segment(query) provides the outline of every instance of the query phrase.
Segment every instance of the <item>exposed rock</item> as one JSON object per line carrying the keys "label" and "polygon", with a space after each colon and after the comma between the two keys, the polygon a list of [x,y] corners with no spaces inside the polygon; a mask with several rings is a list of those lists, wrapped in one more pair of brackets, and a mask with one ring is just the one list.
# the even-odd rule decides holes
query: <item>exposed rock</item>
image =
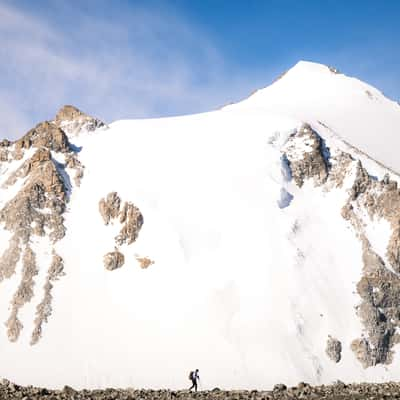
{"label": "exposed rock", "polygon": [[351,166],[355,161],[353,157],[347,153],[341,152],[337,154],[330,158],[331,163],[331,167],[329,171],[328,180],[327,185],[329,185],[338,188],[342,188],[345,180],[348,176],[349,170]]}
{"label": "exposed rock", "polygon": [[[40,267],[35,261],[34,236],[47,237],[50,241],[49,248],[54,254],[44,287],[44,298],[37,307],[34,331],[32,335],[32,345],[38,341],[42,333],[42,324],[47,321],[51,313],[51,305],[53,282],[62,275],[63,263],[61,258],[55,254],[53,244],[65,236],[64,214],[73,186],[71,180],[79,187],[85,169],[78,157],[80,149],[71,144],[65,132],[77,133],[81,127],[90,130],[105,124],[88,116],[71,106],[66,106],[60,110],[54,121],[47,121],[40,123],[15,142],[4,140],[0,142],[0,172],[7,174],[2,185],[3,189],[11,188],[18,183],[21,187],[14,191],[15,195],[7,201],[1,203],[0,214],[0,226],[11,233],[8,247],[0,256],[0,282],[13,276],[22,253],[24,254],[22,262],[22,279],[11,301],[10,315],[6,323],[8,336],[11,341],[17,340],[23,326],[18,317],[19,309],[33,298],[34,278]],[[17,163],[18,167],[13,170],[13,161],[24,159],[23,163]]]}
{"label": "exposed rock", "polygon": [[387,248],[386,256],[391,266],[396,272],[400,273],[400,192],[395,181],[391,181],[387,175],[382,181],[378,181],[370,177],[367,172],[362,166],[360,162],[357,163],[356,177],[352,186],[349,200],[345,207],[356,207],[360,209],[364,209],[371,219],[365,223],[378,219],[383,218],[390,223],[391,229],[391,236]]}
{"label": "exposed rock", "polygon": [[[363,258],[363,267],[362,276],[357,285],[357,292],[361,299],[356,311],[364,327],[363,335],[352,342],[351,347],[356,357],[365,368],[379,364],[390,364],[393,358],[393,346],[400,341],[400,337],[395,330],[400,327],[400,276],[392,271],[400,273],[400,192],[395,181],[391,181],[388,174],[380,181],[370,176],[360,161],[355,160],[349,153],[338,151],[328,160],[320,139],[313,130],[306,125],[289,139],[284,149],[284,155],[287,157],[293,178],[296,184],[301,187],[306,179],[312,178],[316,184],[328,190],[332,187],[343,187],[346,181],[346,185],[350,185],[349,194],[341,212],[342,217],[350,222],[362,244]],[[385,255],[379,255],[373,251],[365,231],[366,225],[383,218],[390,224],[391,232]],[[333,361],[340,360],[339,344],[332,338],[328,340],[326,352]]]}
{"label": "exposed rock", "polygon": [[350,191],[350,199],[348,200],[352,201],[356,200],[360,195],[364,193],[370,188],[371,184],[371,180],[367,172],[363,167],[360,160],[357,161],[356,172],[356,176],[352,187]]}
{"label": "exposed rock", "polygon": [[336,68],[332,66],[328,66],[328,68],[330,71],[331,72],[335,74],[340,74],[341,72]]}
{"label": "exposed rock", "polygon": [[388,364],[392,362],[393,356],[392,347],[399,342],[400,337],[396,332],[396,327],[400,327],[399,315],[400,305],[400,278],[395,274],[386,268],[384,262],[371,248],[367,239],[363,237],[363,252],[364,274],[357,286],[357,291],[362,300],[357,309],[357,314],[360,318],[366,330],[366,337],[359,338],[353,341],[351,347],[357,358],[365,368],[371,366],[378,364]]}
{"label": "exposed rock", "polygon": [[328,337],[326,349],[326,353],[327,355],[333,362],[338,363],[341,359],[341,355],[342,347],[341,343],[338,339],[334,338],[329,335]]}
{"label": "exposed rock", "polygon": [[12,342],[16,342],[19,337],[20,333],[23,328],[23,326],[20,320],[18,319],[17,310],[13,308],[11,311],[11,315],[10,316],[6,322],[5,325],[7,328],[7,335],[10,341]]}
{"label": "exposed rock", "polygon": [[84,174],[84,168],[85,168],[81,162],[79,160],[76,154],[74,152],[66,157],[65,167],[73,169],[75,170],[75,174],[73,179],[76,186],[79,187]]}
{"label": "exposed rock", "polygon": [[[117,219],[117,223],[123,224],[119,233],[114,239],[116,246],[129,245],[136,241],[143,223],[143,217],[140,211],[135,205],[130,202],[124,202],[121,208],[121,199],[116,192],[111,192],[104,198],[99,201],[99,211],[106,226],[107,225]],[[124,263],[124,256],[120,251],[116,250],[116,251],[108,253],[104,256],[104,264],[107,270],[112,270],[121,267]],[[142,268],[146,268],[154,262],[149,259],[144,258],[139,261]]]}
{"label": "exposed rock", "polygon": [[8,248],[5,251],[0,258],[0,282],[5,279],[10,278],[15,272],[17,264],[20,258],[21,254],[20,240],[15,233],[14,236],[10,239]]}
{"label": "exposed rock", "polygon": [[75,107],[70,105],[66,105],[60,109],[56,115],[54,122],[55,125],[62,128],[67,134],[72,135],[83,130],[92,131],[98,128],[106,126],[103,122],[84,113]]}
{"label": "exposed rock", "polygon": [[84,167],[76,169],[76,171],[74,177],[74,182],[77,187],[79,187],[81,183],[82,179],[84,175]]}
{"label": "exposed rock", "polygon": [[4,139],[1,141],[0,142],[0,162],[5,162],[9,161],[9,156],[10,152],[9,148],[11,144],[10,140]]}
{"label": "exposed rock", "polygon": [[59,400],[69,400],[74,399],[79,400],[150,400],[193,399],[201,398],[205,400],[289,400],[305,399],[322,400],[370,400],[391,399],[400,398],[400,384],[395,382],[348,384],[338,381],[330,385],[313,386],[302,382],[296,386],[288,388],[283,384],[275,385],[274,390],[235,390],[229,391],[217,389],[200,391],[196,393],[185,390],[175,390],[163,389],[159,390],[143,389],[122,389],[110,388],[99,390],[77,390],[67,385],[61,390],[51,390],[29,386],[25,387],[17,385],[3,379],[0,385],[0,399],[19,399],[40,400],[44,399]]}
{"label": "exposed rock", "polygon": [[29,175],[24,186],[13,199],[8,202],[0,211],[0,223],[4,224],[5,229],[14,233],[16,239],[20,239],[24,243],[28,242],[32,234],[44,235],[44,227],[49,228],[49,235],[52,241],[54,242],[62,238],[65,233],[62,214],[64,213],[67,199],[67,190],[54,162],[45,155],[45,151],[39,150],[26,165],[29,165],[29,169],[22,165],[23,174]]}
{"label": "exposed rock", "polygon": [[115,250],[114,252],[110,252],[105,255],[103,260],[105,268],[110,271],[114,270],[123,266],[125,259],[124,255],[116,249]]}
{"label": "exposed rock", "polygon": [[82,117],[87,117],[87,115],[82,112],[77,108],[75,106],[69,105],[64,105],[57,113],[55,119],[56,122],[67,121],[72,121],[78,119]]}
{"label": "exposed rock", "polygon": [[18,316],[19,309],[25,304],[31,301],[33,297],[34,277],[39,273],[36,264],[36,258],[31,248],[27,246],[24,253],[23,260],[23,267],[21,281],[11,301],[11,315],[5,324],[7,328],[7,334],[11,342],[15,342],[18,338],[23,326],[21,322],[19,321]]}
{"label": "exposed rock", "polygon": [[318,134],[307,124],[304,124],[288,142],[283,150],[289,163],[293,179],[300,188],[303,184],[305,179],[313,178],[314,182],[318,185],[320,185],[326,181],[328,174],[328,168],[323,149],[322,140]]}
{"label": "exposed rock", "polygon": [[136,256],[136,260],[138,261],[141,268],[143,269],[147,269],[149,266],[154,264],[154,261],[147,257],[142,257]]}
{"label": "exposed rock", "polygon": [[52,303],[53,295],[52,297],[53,282],[57,281],[61,277],[65,274],[63,270],[64,268],[64,263],[62,258],[54,252],[52,262],[49,268],[44,286],[44,295],[42,301],[38,305],[36,309],[36,317],[34,321],[34,328],[32,333],[30,345],[34,345],[38,342],[42,335],[42,327],[43,323],[47,323],[50,316],[52,312]]}
{"label": "exposed rock", "polygon": [[138,235],[143,223],[143,217],[139,209],[130,202],[125,202],[119,215],[120,221],[123,225],[121,229],[119,234],[116,236],[115,240],[118,245],[127,244],[131,244],[137,239]]}
{"label": "exposed rock", "polygon": [[15,142],[15,149],[17,153],[24,149],[28,149],[32,147],[40,148],[43,147],[56,152],[66,152],[70,151],[70,145],[67,137],[64,131],[50,121],[40,122],[35,128],[32,129],[20,139]]}
{"label": "exposed rock", "polygon": [[121,199],[116,192],[110,192],[106,197],[101,199],[99,203],[99,211],[104,221],[105,225],[109,224],[110,220],[118,217],[120,210]]}
{"label": "exposed rock", "polygon": [[273,389],[274,393],[275,391],[277,392],[281,392],[286,390],[287,388],[288,387],[284,384],[280,383],[281,384],[276,384]]}
{"label": "exposed rock", "polygon": [[15,184],[18,179],[23,178],[29,175],[32,170],[35,170],[36,167],[40,166],[41,163],[46,162],[51,160],[51,154],[49,150],[44,148],[36,151],[32,157],[26,161],[18,168],[14,172],[10,174],[8,178],[4,183],[2,187],[6,188]]}

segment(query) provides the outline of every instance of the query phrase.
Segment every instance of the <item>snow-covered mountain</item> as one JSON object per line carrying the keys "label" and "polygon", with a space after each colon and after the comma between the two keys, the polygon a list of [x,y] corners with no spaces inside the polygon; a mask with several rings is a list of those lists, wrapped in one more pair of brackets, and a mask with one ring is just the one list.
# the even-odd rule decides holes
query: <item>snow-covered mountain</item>
{"label": "snow-covered mountain", "polygon": [[79,387],[120,386],[179,388],[188,384],[187,371],[199,367],[204,388],[267,388],[276,383],[351,381],[380,381],[398,378],[400,369],[400,193],[398,189],[400,160],[397,155],[400,131],[400,106],[371,86],[318,63],[300,62],[274,83],[241,102],[216,111],[190,116],[145,120],[123,120],[107,125],[69,105],[62,108],[53,121],[42,122],[16,142],[0,142],[0,314],[5,325],[0,330],[0,375],[20,383],[56,387],[67,384]]}

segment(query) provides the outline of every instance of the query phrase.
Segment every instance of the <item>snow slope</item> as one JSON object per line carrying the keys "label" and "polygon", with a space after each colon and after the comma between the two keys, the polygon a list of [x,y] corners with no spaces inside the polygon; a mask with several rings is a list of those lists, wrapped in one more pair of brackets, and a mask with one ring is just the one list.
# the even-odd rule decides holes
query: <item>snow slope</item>
{"label": "snow slope", "polygon": [[[24,333],[16,343],[9,343],[4,329],[0,331],[0,375],[20,383],[59,387],[67,384],[78,387],[130,386],[181,388],[188,384],[187,375],[189,370],[199,367],[203,388],[268,388],[278,382],[293,384],[300,382],[373,381],[396,379],[400,372],[397,351],[393,364],[364,369],[350,350],[350,343],[364,330],[353,308],[359,301],[354,288],[362,272],[361,243],[348,223],[340,215],[347,188],[327,191],[308,182],[300,189],[292,181],[282,162],[282,146],[303,122],[308,122],[326,141],[330,148],[345,148],[367,165],[369,172],[381,178],[387,170],[345,143],[343,139],[389,167],[400,171],[400,163],[394,150],[400,130],[400,107],[363,82],[333,73],[325,66],[301,61],[281,79],[242,102],[214,112],[174,118],[116,121],[107,128],[71,136],[85,170],[81,187],[74,186],[65,219],[67,235],[55,245],[65,262],[65,276],[54,284],[53,312],[38,344],[28,345],[34,317],[33,311],[23,313]],[[123,200],[132,201],[143,213],[144,223],[137,242],[123,247],[125,266],[112,272],[103,267],[103,255],[113,250],[117,226],[105,226],[98,210],[99,200],[115,190]],[[328,334],[339,338],[343,344],[342,360],[336,365],[324,354]],[[0,285],[0,313],[5,321],[8,312],[11,287],[17,283],[10,280]],[[378,248],[386,243],[385,228],[378,224],[369,228]],[[43,276],[39,275],[32,302],[25,306],[27,310],[40,301]],[[146,270],[139,267],[135,255],[150,257],[155,263]],[[44,243],[33,244],[42,258],[50,257]]]}

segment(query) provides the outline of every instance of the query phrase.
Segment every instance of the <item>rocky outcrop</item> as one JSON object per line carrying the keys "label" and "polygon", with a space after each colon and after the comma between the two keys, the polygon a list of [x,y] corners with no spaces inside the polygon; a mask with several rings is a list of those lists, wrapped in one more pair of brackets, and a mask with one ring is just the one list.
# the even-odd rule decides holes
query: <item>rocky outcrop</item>
{"label": "rocky outcrop", "polygon": [[[99,204],[99,212],[106,226],[112,223],[122,224],[122,226],[117,236],[114,237],[115,246],[130,245],[135,242],[138,237],[141,228],[143,224],[143,217],[139,209],[132,202],[122,202],[117,192],[111,192],[104,198],[100,199]],[[124,255],[116,247],[114,252],[107,253],[104,257],[104,264],[107,270],[113,270],[122,266],[125,259]],[[141,268],[146,268],[153,262],[144,258],[140,265],[144,266]]]}
{"label": "rocky outcrop", "polygon": [[365,368],[379,364],[390,364],[393,359],[393,346],[400,342],[400,336],[396,331],[400,326],[399,314],[400,306],[400,281],[399,277],[388,269],[385,265],[384,261],[373,251],[367,239],[363,236],[363,260],[364,266],[363,275],[357,286],[357,292],[360,296],[362,300],[357,307],[357,313],[365,328],[365,334],[360,338],[355,339],[350,345],[356,357]]}
{"label": "rocky outcrop", "polygon": [[129,245],[136,241],[143,223],[143,217],[140,211],[136,206],[129,202],[125,202],[120,211],[119,216],[119,222],[123,225],[119,233],[116,237],[115,240],[118,245],[126,244]]}
{"label": "rocky outcrop", "polygon": [[15,273],[16,267],[21,255],[21,249],[19,237],[15,233],[10,240],[8,247],[0,257],[0,282],[4,280],[4,279],[8,279]]}
{"label": "rocky outcrop", "polygon": [[79,160],[76,154],[74,153],[67,155],[66,157],[65,163],[65,167],[71,169],[75,171],[74,177],[73,177],[75,185],[78,187],[80,186],[82,178],[83,178],[84,172],[85,167],[83,165]]}
{"label": "rocky outcrop", "polygon": [[11,143],[9,140],[5,139],[4,138],[1,142],[0,140],[0,163],[9,161],[10,149]]}
{"label": "rocky outcrop", "polygon": [[293,179],[300,188],[303,185],[304,181],[312,178],[317,185],[321,185],[326,181],[328,174],[327,156],[324,152],[322,139],[320,137],[308,124],[304,124],[292,137],[287,143],[283,150],[290,167]]}
{"label": "rocky outcrop", "polygon": [[115,251],[107,253],[104,257],[104,265],[107,270],[112,271],[119,268],[123,266],[125,259],[124,255],[116,249],[115,250]]}
{"label": "rocky outcrop", "polygon": [[[400,341],[400,335],[396,332],[400,327],[400,243],[400,192],[395,181],[391,181],[388,174],[380,181],[370,176],[360,161],[355,159],[348,153],[337,149],[332,156],[317,134],[308,125],[304,125],[296,134],[290,137],[283,149],[284,155],[288,160],[292,176],[296,184],[301,187],[306,179],[312,179],[315,184],[325,189],[349,187],[347,199],[343,205],[341,213],[342,217],[350,223],[362,244],[363,272],[356,288],[360,301],[356,309],[356,314],[362,322],[364,330],[361,336],[353,340],[350,346],[356,358],[365,368],[379,364],[390,364],[393,359],[393,346]],[[385,254],[378,255],[373,249],[368,237],[366,228],[369,224],[383,220],[390,225],[390,234]],[[339,362],[341,345],[337,340],[329,337],[326,350],[327,355],[335,362]]]}
{"label": "rocky outcrop", "polygon": [[68,152],[70,149],[70,143],[64,131],[51,122],[47,121],[38,124],[36,127],[32,129],[20,139],[15,142],[15,154],[17,159],[21,159],[23,150],[25,150],[32,148],[45,148],[57,152]]}
{"label": "rocky outcrop", "polygon": [[64,271],[64,263],[62,258],[54,252],[52,262],[48,270],[45,283],[43,288],[44,290],[44,294],[43,298],[36,308],[36,317],[34,321],[34,327],[31,338],[31,346],[38,342],[42,335],[43,324],[48,322],[49,317],[52,313],[52,301],[53,297],[52,293],[53,287],[53,283],[65,274]]}
{"label": "rocky outcrop", "polygon": [[142,257],[136,256],[136,260],[139,262],[139,266],[143,269],[147,269],[150,266],[154,264],[154,261],[147,257]]}
{"label": "rocky outcrop", "polygon": [[390,267],[399,274],[400,272],[400,192],[396,181],[392,181],[387,174],[381,182],[371,177],[362,165],[358,160],[356,168],[356,176],[350,191],[350,197],[348,201],[344,206],[343,215],[346,219],[351,219],[351,214],[348,214],[349,210],[353,210],[360,209],[365,210],[369,217],[370,221],[360,221],[365,224],[371,221],[383,219],[390,223],[391,231],[391,235],[387,246],[386,257]]}
{"label": "rocky outcrop", "polygon": [[33,171],[43,163],[46,162],[51,161],[51,153],[48,149],[42,148],[34,153],[32,157],[27,160],[18,168],[11,173],[8,178],[4,183],[2,187],[7,188],[15,184],[18,180],[26,177]]}
{"label": "rocky outcrop", "polygon": [[[48,252],[54,252],[54,244],[65,236],[64,215],[74,184],[78,187],[83,176],[84,167],[79,159],[78,149],[72,145],[63,127],[66,117],[70,124],[78,118],[78,127],[84,121],[89,124],[94,119],[69,106],[60,110],[54,121],[47,121],[40,123],[15,142],[4,140],[0,143],[0,169],[6,173],[1,189],[11,189],[9,193],[15,193],[10,199],[0,202],[0,226],[11,233],[8,247],[0,256],[0,282],[15,275],[22,253],[22,274],[21,281],[11,300],[10,315],[6,323],[8,337],[12,342],[17,340],[23,327],[18,315],[21,307],[32,300],[34,292],[34,277],[43,266],[36,264],[35,250],[33,244],[35,235],[48,240]],[[47,321],[51,313],[51,305],[53,282],[63,274],[57,272],[63,265],[62,259],[54,254],[45,286],[45,296],[37,308],[37,315],[35,321],[35,329],[32,336],[32,345],[38,341],[42,333],[42,324]],[[18,185],[18,190],[12,190]]]}
{"label": "rocky outcrop", "polygon": [[338,363],[341,359],[342,346],[341,342],[337,339],[329,335],[327,340],[326,349],[326,351],[325,349],[327,355],[333,362]]}
{"label": "rocky outcrop", "polygon": [[[62,238],[65,233],[62,214],[64,213],[67,199],[67,189],[63,180],[48,150],[38,150],[31,159],[26,162],[14,173],[19,177],[26,177],[26,183],[13,199],[6,203],[4,207],[0,211],[0,223],[4,224],[4,228],[9,231],[14,233],[13,240],[19,240],[23,243],[28,243],[31,235],[44,236],[46,227],[49,231],[49,237],[54,242]],[[11,179],[7,179],[7,184],[12,184],[14,177],[12,174]]]}
{"label": "rocky outcrop", "polygon": [[99,203],[99,211],[104,221],[105,225],[109,224],[110,220],[114,219],[118,217],[120,212],[121,199],[116,192],[110,192],[106,197],[101,199]]}
{"label": "rocky outcrop", "polygon": [[[357,292],[360,296],[361,301],[357,308],[357,314],[361,320],[365,329],[364,336],[356,339],[352,342],[351,347],[356,357],[365,368],[379,364],[390,364],[393,359],[393,346],[400,342],[400,336],[395,332],[400,326],[399,314],[400,308],[400,291],[399,244],[400,192],[397,187],[397,182],[391,181],[387,175],[380,181],[370,176],[358,160],[355,169],[355,178],[349,193],[349,198],[342,210],[342,216],[351,223],[362,243],[363,253],[363,275],[357,286]],[[390,225],[390,235],[385,254],[379,255],[373,250],[365,229],[368,224],[381,220],[386,220]]]}
{"label": "rocky outcrop", "polygon": [[15,342],[18,338],[23,327],[22,323],[18,320],[18,312],[23,305],[31,301],[34,294],[33,287],[34,289],[34,277],[39,273],[36,264],[36,257],[30,247],[26,247],[23,257],[23,265],[21,281],[15,293],[11,302],[11,314],[6,323],[8,337],[11,342]]}
{"label": "rocky outcrop", "polygon": [[68,135],[73,135],[84,130],[90,132],[102,127],[106,126],[103,122],[96,118],[90,116],[84,113],[75,107],[71,105],[64,105],[58,112],[53,123],[57,126],[63,129]]}

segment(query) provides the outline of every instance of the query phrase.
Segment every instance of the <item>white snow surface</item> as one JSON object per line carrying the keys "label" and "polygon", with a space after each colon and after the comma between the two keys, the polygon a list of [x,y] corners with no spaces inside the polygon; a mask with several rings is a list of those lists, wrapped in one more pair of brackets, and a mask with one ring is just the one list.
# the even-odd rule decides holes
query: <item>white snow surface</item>
{"label": "white snow surface", "polygon": [[[33,312],[21,314],[25,332],[17,343],[8,342],[4,329],[0,330],[0,375],[20,383],[60,387],[66,384],[78,387],[128,386],[154,388],[183,388],[189,385],[188,372],[199,367],[203,389],[268,388],[277,383],[296,384],[300,381],[328,383],[338,379],[345,381],[378,381],[398,378],[400,372],[397,346],[394,362],[388,366],[363,369],[350,350],[350,342],[361,335],[362,328],[353,308],[360,300],[355,293],[362,268],[361,245],[352,228],[339,214],[347,194],[344,189],[321,190],[308,181],[300,190],[293,184],[282,160],[281,147],[302,122],[309,122],[326,140],[328,146],[346,146],[342,138],[388,166],[400,171],[400,162],[395,151],[400,131],[400,107],[363,82],[330,72],[325,66],[301,61],[280,80],[241,103],[213,112],[189,116],[158,119],[116,121],[107,129],[75,136],[70,140],[81,149],[78,157],[85,167],[81,188],[74,187],[66,216],[67,236],[56,244],[57,251],[65,260],[65,276],[53,284],[53,312],[43,330],[43,337],[36,346],[29,346],[29,334],[33,326]],[[113,250],[117,226],[105,226],[98,210],[99,199],[116,190],[123,200],[133,202],[143,213],[144,225],[135,244],[120,247],[125,256],[125,265],[116,271],[106,271],[102,261],[104,254]],[[338,338],[343,346],[342,361],[336,365],[326,357],[325,348],[328,334]],[[45,242],[37,241],[33,248],[40,253],[41,267],[47,270],[50,259]],[[4,296],[5,281],[0,286],[0,311],[4,321],[8,316],[9,301]],[[144,271],[139,267],[136,255],[148,257],[156,262]],[[372,165],[374,173],[383,175],[384,168],[355,151],[362,160]],[[35,302],[40,302],[44,275],[37,277]],[[385,233],[379,243],[379,235],[373,236],[376,249],[384,248],[388,237]],[[6,282],[8,286],[18,284],[17,279]]]}
{"label": "white snow surface", "polygon": [[238,109],[256,112],[277,113],[307,121],[312,125],[317,125],[320,121],[332,132],[378,161],[395,170],[400,172],[400,159],[393,149],[400,144],[400,104],[387,98],[377,89],[357,79],[338,73],[334,73],[325,65],[304,61],[300,61],[280,78],[267,88],[261,89],[244,101],[224,108],[227,109]]}

